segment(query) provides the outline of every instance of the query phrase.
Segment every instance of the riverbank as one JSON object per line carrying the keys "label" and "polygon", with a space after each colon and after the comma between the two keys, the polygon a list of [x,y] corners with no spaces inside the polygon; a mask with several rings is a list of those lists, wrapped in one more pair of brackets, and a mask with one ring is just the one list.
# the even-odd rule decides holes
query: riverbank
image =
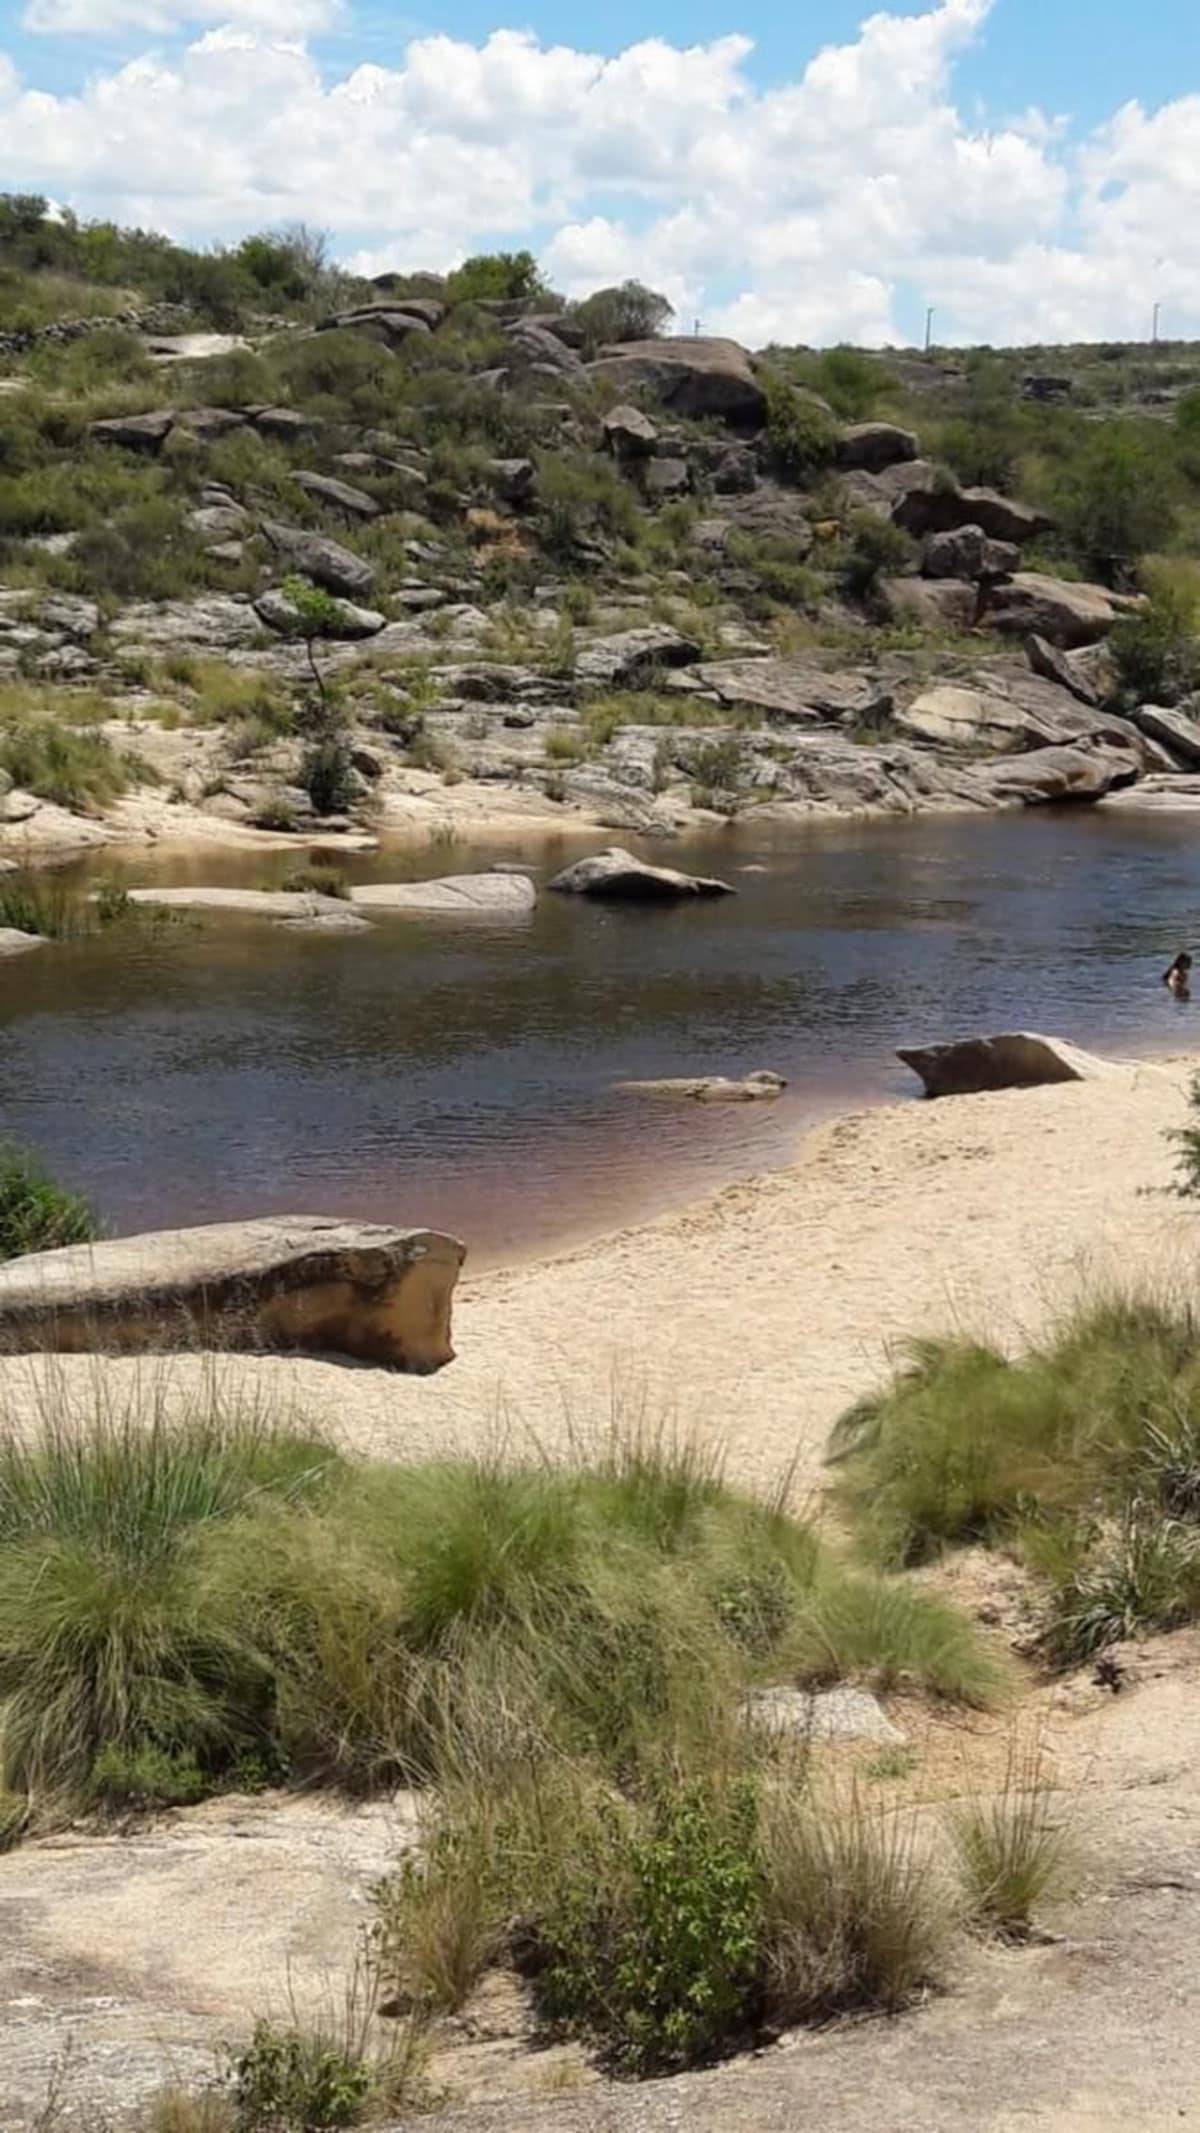
{"label": "riverbank", "polygon": [[[245,1358],[217,1365],[223,1386],[321,1424],[358,1451],[404,1458],[533,1440],[551,1450],[606,1427],[615,1413],[724,1443],[735,1478],[763,1486],[791,1467],[800,1494],[819,1489],[828,1430],[847,1404],[878,1382],[906,1338],[958,1328],[1017,1346],[1085,1288],[1112,1279],[1189,1280],[1200,1216],[1164,1191],[1173,1173],[1167,1132],[1183,1119],[1189,1060],[1133,1064],[1103,1081],[850,1112],[806,1136],[791,1168],[735,1184],[679,1212],[627,1228],[566,1253],[465,1278],[455,1309],[456,1362],[434,1379],[413,1380],[311,1359]],[[85,1397],[94,1397],[97,1371],[114,1395],[158,1367],[84,1358],[49,1365]],[[15,1359],[0,1366],[0,1387],[28,1413],[40,1365]],[[213,1365],[189,1356],[167,1366],[171,1396],[183,1397]]]}

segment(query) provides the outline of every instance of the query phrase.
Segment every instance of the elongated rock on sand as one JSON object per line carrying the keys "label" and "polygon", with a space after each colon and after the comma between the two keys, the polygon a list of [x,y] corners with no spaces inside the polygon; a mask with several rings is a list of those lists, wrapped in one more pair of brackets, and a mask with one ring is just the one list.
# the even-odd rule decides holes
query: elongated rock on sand
{"label": "elongated rock on sand", "polygon": [[1119,1063],[1103,1060],[1060,1039],[1024,1032],[1010,1032],[923,1047],[898,1049],[897,1057],[919,1075],[930,1097],[1104,1079],[1119,1071]]}
{"label": "elongated rock on sand", "polygon": [[430,1373],[452,1360],[451,1301],[466,1247],[442,1233],[314,1216],[286,1216],[140,1235],[30,1255],[0,1266],[0,1351],[135,1352],[201,1348],[339,1354],[415,1373]]}

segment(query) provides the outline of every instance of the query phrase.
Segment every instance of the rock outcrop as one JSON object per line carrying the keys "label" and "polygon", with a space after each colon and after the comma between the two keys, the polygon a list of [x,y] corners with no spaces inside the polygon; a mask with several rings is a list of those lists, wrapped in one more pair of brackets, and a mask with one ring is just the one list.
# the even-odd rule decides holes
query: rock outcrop
{"label": "rock outcrop", "polygon": [[668,625],[650,624],[595,641],[577,656],[575,663],[575,680],[580,686],[592,688],[616,688],[640,684],[658,672],[696,663],[701,657],[701,646]]}
{"label": "rock outcrop", "polygon": [[747,351],[732,340],[697,337],[668,337],[608,346],[588,368],[589,374],[624,397],[642,392],[682,417],[719,417],[736,427],[759,429],[766,418],[766,398]]}
{"label": "rock outcrop", "polygon": [[934,1097],[1102,1079],[1120,1070],[1115,1066],[1061,1040],[1025,1031],[959,1040],[930,1046],[900,1048],[896,1056],[920,1077],[929,1096]]}
{"label": "rock outcrop", "polygon": [[922,561],[924,576],[935,579],[959,579],[976,583],[1004,577],[1020,569],[1020,549],[1015,543],[991,539],[978,525],[968,525],[945,532],[931,534],[926,539]]}
{"label": "rock outcrop", "polygon": [[337,542],[321,534],[264,519],[261,529],[270,546],[291,565],[329,592],[358,601],[369,591],[375,576],[373,566]]}
{"label": "rock outcrop", "polygon": [[674,869],[659,867],[638,859],[622,848],[612,847],[571,864],[549,883],[551,890],[599,899],[639,902],[659,902],[723,896],[736,893],[729,884],[716,879],[692,876]]}
{"label": "rock outcrop", "polygon": [[380,515],[382,506],[366,492],[337,478],[306,470],[298,470],[291,476],[296,484],[310,496],[340,512],[346,517],[369,521]]}
{"label": "rock outcrop", "polygon": [[446,1234],[319,1217],[294,1216],[208,1226],[118,1239],[31,1255],[0,1266],[0,1351],[138,1352],[195,1347],[338,1354],[411,1372],[428,1373],[451,1361],[451,1300],[466,1248]]}
{"label": "rock outcrop", "polygon": [[705,662],[695,667],[682,681],[714,697],[724,708],[754,710],[781,722],[807,725],[877,723],[890,716],[893,692],[876,677],[860,670],[830,674],[811,661],[802,659],[756,658]]}
{"label": "rock outcrop", "polygon": [[837,462],[843,468],[878,472],[897,463],[916,461],[919,451],[919,438],[913,433],[888,422],[865,422],[851,426],[842,432],[837,449]]}
{"label": "rock outcrop", "polygon": [[1024,636],[1034,634],[1062,650],[1091,645],[1107,635],[1121,614],[1133,611],[1140,602],[1098,585],[1061,580],[1041,573],[1023,572],[989,589],[983,620],[996,631]]}
{"label": "rock outcrop", "polygon": [[1144,704],[1134,712],[1133,721],[1139,730],[1167,749],[1170,755],[1190,770],[1200,769],[1200,723],[1181,708]]}

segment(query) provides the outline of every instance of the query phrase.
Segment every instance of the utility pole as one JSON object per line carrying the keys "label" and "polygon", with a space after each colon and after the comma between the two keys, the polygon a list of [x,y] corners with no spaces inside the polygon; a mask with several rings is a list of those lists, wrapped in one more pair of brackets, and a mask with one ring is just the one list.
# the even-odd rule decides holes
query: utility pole
{"label": "utility pole", "polygon": [[933,306],[929,306],[926,311],[924,348],[927,355],[930,351],[932,346],[932,330],[935,311]]}
{"label": "utility pole", "polygon": [[1152,331],[1152,345],[1157,346],[1159,339],[1159,324],[1162,307],[1161,301],[1155,301],[1153,308]]}
{"label": "utility pole", "polygon": [[700,337],[701,321],[697,316],[694,320],[694,337]]}

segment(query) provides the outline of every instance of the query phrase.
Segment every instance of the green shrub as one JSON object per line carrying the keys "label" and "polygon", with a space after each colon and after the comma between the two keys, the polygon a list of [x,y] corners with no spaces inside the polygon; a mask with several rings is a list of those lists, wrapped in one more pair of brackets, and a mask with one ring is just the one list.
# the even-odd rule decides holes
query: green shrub
{"label": "green shrub", "polygon": [[256,2025],[252,2042],[235,2062],[235,2122],[237,2133],[324,2133],[358,2124],[371,2090],[371,2072],[363,2059],[323,2037],[292,2029],[281,2030],[262,2020]]}
{"label": "green shrub", "polygon": [[192,1751],[171,1752],[146,1742],[127,1750],[110,1742],[101,1750],[92,1767],[89,1788],[92,1798],[101,1806],[145,1809],[196,1804],[211,1787]]}
{"label": "green shrub", "polygon": [[86,1200],[60,1187],[31,1155],[10,1143],[0,1143],[0,1260],[9,1260],[27,1254],[95,1240],[99,1233],[94,1213]]}
{"label": "green shrub", "polygon": [[880,609],[883,604],[882,578],[904,571],[914,558],[916,545],[903,529],[871,511],[854,515],[850,523],[849,539],[839,560],[838,573],[845,596],[869,609]]}
{"label": "green shrub", "polygon": [[314,741],[304,755],[299,774],[299,783],[308,794],[316,813],[320,816],[340,815],[353,805],[358,792],[349,743],[341,734],[334,733]]}
{"label": "green shrub", "polygon": [[767,405],[766,431],[773,462],[781,476],[798,483],[806,483],[818,470],[832,463],[837,443],[837,426],[829,412],[814,395],[789,385],[774,372],[763,373]]}
{"label": "green shrub", "polygon": [[602,345],[653,338],[663,333],[673,315],[673,307],[667,299],[636,280],[627,280],[623,284],[598,290],[572,307],[572,318],[584,330],[586,354],[594,355]]}
{"label": "green shrub", "polygon": [[575,1847],[561,1859],[526,1930],[531,1934],[534,1984],[539,2006],[549,2020],[593,2043],[616,2070],[639,2076],[695,2065],[726,2053],[750,2032],[756,2013],[763,1870],[758,1853],[756,1799],[745,1785],[727,1793],[710,1783],[686,1781],[659,1785],[632,1811],[600,1803],[592,1827],[577,1830]]}
{"label": "green shrub", "polygon": [[1107,641],[1118,671],[1120,697],[1134,707],[1148,702],[1172,706],[1200,685],[1200,639],[1195,602],[1167,582],[1155,587],[1145,607],[1119,617]]}
{"label": "green shrub", "polygon": [[518,301],[542,300],[550,294],[533,253],[523,249],[514,253],[502,252],[491,254],[472,255],[447,277],[445,287],[447,300],[454,305],[483,300]]}
{"label": "green shrub", "polygon": [[[122,794],[135,779],[135,767],[132,757],[118,752],[103,734],[86,727],[65,724],[58,717],[33,714],[6,718],[0,704],[0,770],[6,771],[14,783],[40,798],[81,813],[97,813]],[[139,765],[136,774],[145,775]]]}
{"label": "green shrub", "polygon": [[86,910],[78,898],[59,884],[46,884],[35,877],[24,879],[12,877],[0,881],[0,926],[49,939],[67,939],[88,931]]}
{"label": "green shrub", "polygon": [[1142,557],[1169,546],[1178,512],[1178,475],[1161,438],[1145,425],[1112,421],[1090,425],[1079,451],[1061,468],[1053,503],[1061,534],[1085,566],[1109,585],[1132,585]]}
{"label": "green shrub", "polygon": [[543,452],[539,456],[538,519],[541,544],[547,555],[567,567],[577,563],[598,543],[607,544],[617,540],[636,540],[639,524],[637,502],[629,485],[602,459],[591,463],[560,453]]}

